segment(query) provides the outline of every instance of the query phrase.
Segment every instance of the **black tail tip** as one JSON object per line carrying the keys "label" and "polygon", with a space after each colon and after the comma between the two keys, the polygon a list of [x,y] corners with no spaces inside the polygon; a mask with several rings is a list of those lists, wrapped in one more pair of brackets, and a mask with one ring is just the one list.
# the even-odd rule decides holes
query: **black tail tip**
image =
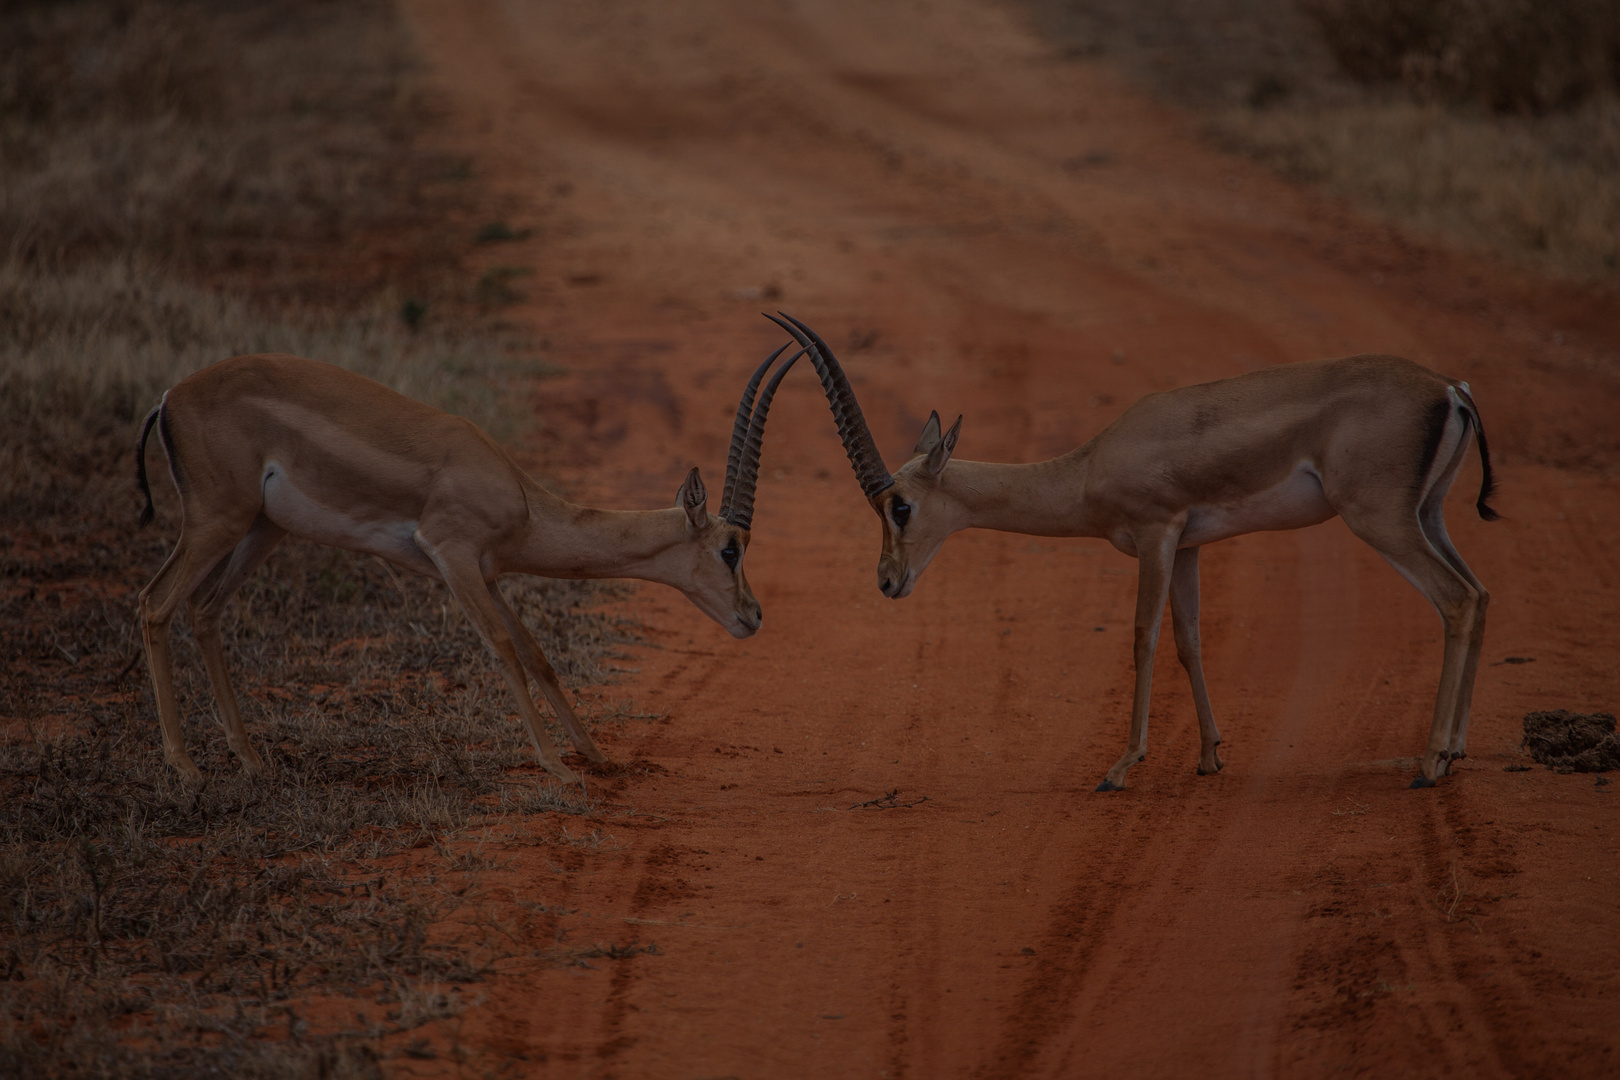
{"label": "black tail tip", "polygon": [[1475,504],[1479,515],[1484,521],[1495,521],[1501,519],[1501,514],[1492,508],[1482,500]]}
{"label": "black tail tip", "polygon": [[153,505],[149,503],[141,513],[137,524],[141,527],[149,525],[155,520],[155,509]]}

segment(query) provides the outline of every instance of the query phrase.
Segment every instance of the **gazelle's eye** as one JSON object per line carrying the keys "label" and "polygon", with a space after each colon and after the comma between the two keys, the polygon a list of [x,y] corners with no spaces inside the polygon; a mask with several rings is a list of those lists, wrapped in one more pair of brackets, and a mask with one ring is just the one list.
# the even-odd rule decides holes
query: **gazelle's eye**
{"label": "gazelle's eye", "polygon": [[891,515],[897,527],[904,528],[909,519],[911,508],[906,502],[896,501],[891,504]]}
{"label": "gazelle's eye", "polygon": [[720,553],[722,559],[729,568],[735,570],[741,553],[735,542],[730,542]]}

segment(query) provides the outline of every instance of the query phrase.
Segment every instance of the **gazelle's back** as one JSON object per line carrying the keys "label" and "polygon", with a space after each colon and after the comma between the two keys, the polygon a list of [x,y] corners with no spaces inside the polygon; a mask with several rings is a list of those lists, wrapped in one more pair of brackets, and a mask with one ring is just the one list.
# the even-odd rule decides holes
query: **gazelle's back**
{"label": "gazelle's back", "polygon": [[516,470],[503,453],[476,425],[400,394],[372,380],[327,363],[284,354],[238,356],[204,368],[171,388],[163,408],[180,423],[166,423],[165,439],[172,443],[180,488],[263,489],[268,469],[291,479],[303,495],[321,505],[340,507],[353,502],[356,488],[364,488],[366,502],[415,518],[429,493],[451,475],[465,476],[464,483],[518,485]]}
{"label": "gazelle's back", "polygon": [[[1196,492],[1200,501],[1213,502],[1281,484],[1304,461],[1327,476],[1347,454],[1359,458],[1359,468],[1418,470],[1434,404],[1444,401],[1451,381],[1407,359],[1382,355],[1359,356],[1281,365],[1226,379],[1154,394],[1139,400],[1081,451],[1089,458],[1098,492],[1117,486],[1162,485],[1168,501],[1183,502]],[[1392,417],[1391,410],[1413,415]]]}

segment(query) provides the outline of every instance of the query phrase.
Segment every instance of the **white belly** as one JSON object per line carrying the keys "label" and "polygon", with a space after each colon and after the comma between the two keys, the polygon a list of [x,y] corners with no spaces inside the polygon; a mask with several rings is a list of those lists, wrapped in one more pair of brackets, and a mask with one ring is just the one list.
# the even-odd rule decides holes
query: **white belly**
{"label": "white belly", "polygon": [[1335,511],[1324,495],[1314,464],[1307,461],[1299,463],[1283,482],[1230,503],[1196,505],[1190,509],[1187,524],[1182,534],[1180,547],[1192,547],[1251,532],[1295,529],[1319,523],[1335,516]]}
{"label": "white belly", "polygon": [[416,521],[367,516],[362,505],[345,510],[323,505],[308,497],[276,461],[266,465],[262,479],[264,513],[272,522],[292,535],[326,545],[374,554],[432,578],[439,576],[433,564],[415,543]]}

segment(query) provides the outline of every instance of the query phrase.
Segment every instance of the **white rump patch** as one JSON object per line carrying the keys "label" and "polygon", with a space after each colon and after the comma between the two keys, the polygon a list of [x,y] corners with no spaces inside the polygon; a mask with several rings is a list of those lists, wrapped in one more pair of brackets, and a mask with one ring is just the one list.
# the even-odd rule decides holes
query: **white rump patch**
{"label": "white rump patch", "polygon": [[300,490],[278,462],[266,463],[262,479],[264,513],[272,522],[292,535],[318,543],[373,554],[419,573],[438,579],[438,570],[416,544],[413,537],[419,525],[416,521],[381,519],[362,519],[316,502]]}

